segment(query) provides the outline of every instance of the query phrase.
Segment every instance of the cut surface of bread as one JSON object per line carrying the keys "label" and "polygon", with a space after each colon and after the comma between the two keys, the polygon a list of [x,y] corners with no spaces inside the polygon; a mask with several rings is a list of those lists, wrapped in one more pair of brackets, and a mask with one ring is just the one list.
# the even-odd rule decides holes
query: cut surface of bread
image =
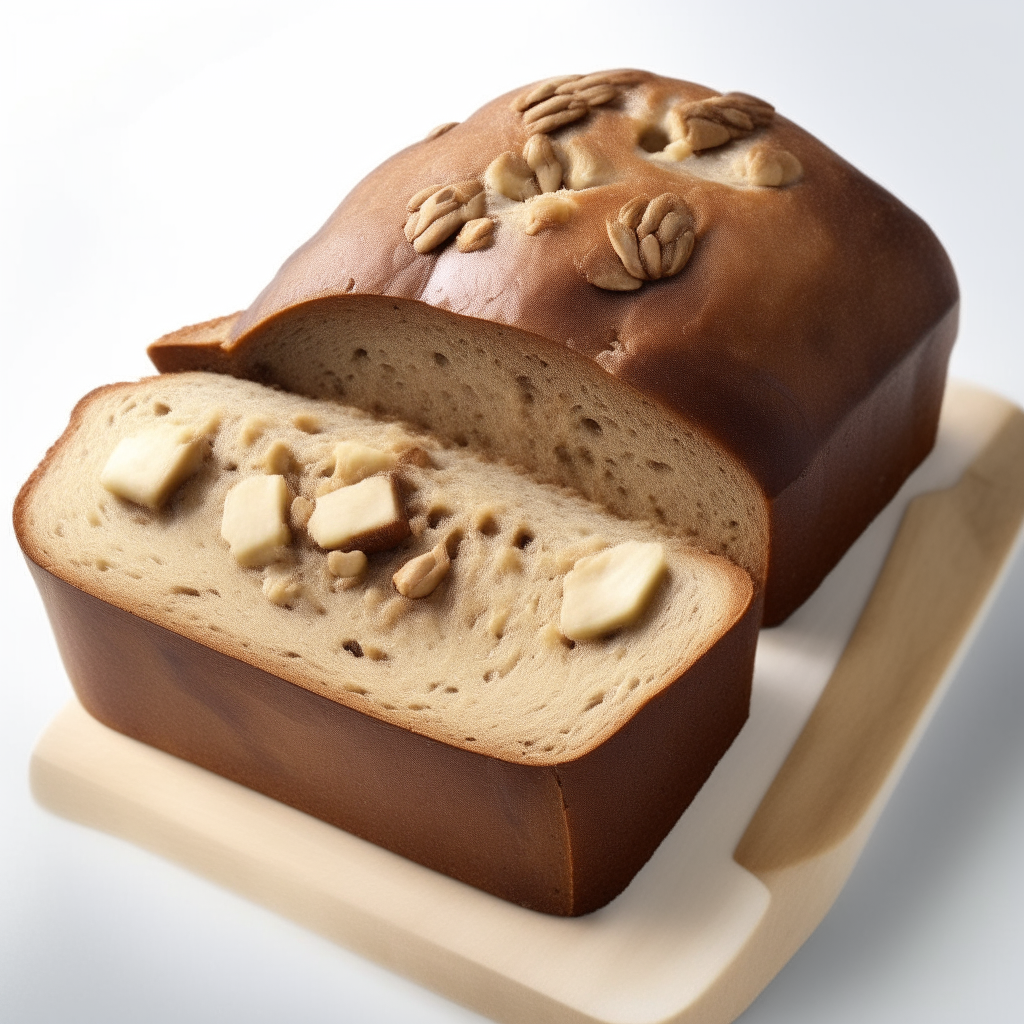
{"label": "cut surface of bread", "polygon": [[[566,490],[537,482],[511,468],[397,422],[387,422],[332,402],[318,402],[219,374],[183,373],[103,388],[82,400],[69,428],[20,497],[15,520],[24,550],[40,567],[102,600],[352,709],[454,747],[525,765],[552,765],[579,758],[602,744],[708,652],[748,612],[755,592],[747,574],[724,558],[709,554],[649,523],[622,520]],[[570,642],[559,630],[564,578],[582,559],[632,542],[661,545],[667,565],[634,621],[597,638]],[[383,478],[390,480],[407,524],[386,547],[360,558],[320,548],[306,528],[320,500]],[[118,444],[172,428],[203,447],[202,461],[161,506],[154,508],[120,497],[100,480]],[[274,477],[273,485],[238,489],[268,521],[270,542],[257,538],[241,557],[221,534],[239,537],[240,501],[223,517],[229,493],[247,480]],[[450,566],[417,598],[400,594],[395,574],[433,552]],[[285,509],[281,524],[272,519],[278,504]]]}

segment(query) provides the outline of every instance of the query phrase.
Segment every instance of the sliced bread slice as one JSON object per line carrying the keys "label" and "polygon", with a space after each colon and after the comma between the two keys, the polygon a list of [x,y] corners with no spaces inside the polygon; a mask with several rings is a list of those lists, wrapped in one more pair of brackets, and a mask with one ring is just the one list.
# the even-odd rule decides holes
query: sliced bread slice
{"label": "sliced bread slice", "polygon": [[605,902],[627,883],[699,788],[746,718],[757,621],[754,587],[745,571],[649,524],[622,520],[577,496],[398,423],[216,374],[181,373],[98,389],[79,404],[68,429],[20,494],[14,515],[20,542],[36,570],[72,680],[87,707],[106,724],[212,769],[489,891],[553,913],[581,913]]}

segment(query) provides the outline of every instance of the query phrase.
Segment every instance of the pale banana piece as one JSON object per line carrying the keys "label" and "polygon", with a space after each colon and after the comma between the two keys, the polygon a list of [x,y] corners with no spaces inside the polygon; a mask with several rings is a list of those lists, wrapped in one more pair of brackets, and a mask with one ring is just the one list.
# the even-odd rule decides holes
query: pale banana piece
{"label": "pale banana piece", "polygon": [[365,571],[368,565],[368,559],[364,552],[358,550],[350,552],[331,551],[328,556],[328,568],[331,574],[338,578],[351,579],[360,575]]}
{"label": "pale banana piece", "polygon": [[352,485],[376,474],[394,469],[398,458],[394,453],[386,452],[356,442],[344,441],[337,444],[334,449],[335,468],[332,479],[344,485]]}
{"label": "pale banana piece", "polygon": [[386,476],[371,476],[358,483],[344,487],[317,498],[315,509],[307,525],[308,533],[321,548],[328,550],[353,546],[363,548],[357,542],[366,535],[386,532],[404,521],[403,512],[399,505],[392,480]]}
{"label": "pale banana piece", "polygon": [[285,518],[285,511],[289,506],[290,492],[282,475],[251,476],[234,486],[226,494],[221,527],[221,536],[229,544],[232,555],[239,564],[246,567],[263,566],[278,559],[292,539]]}
{"label": "pale banana piece", "polygon": [[667,567],[665,552],[661,543],[628,541],[609,549],[580,559],[564,579],[560,623],[561,633],[570,640],[583,641],[594,639],[637,621],[649,603]]}
{"label": "pale banana piece", "polygon": [[159,509],[182,484],[198,470],[204,455],[203,438],[190,428],[172,424],[160,424],[133,436],[122,438],[112,452],[100,476],[100,481],[104,488],[117,496],[154,510]]}

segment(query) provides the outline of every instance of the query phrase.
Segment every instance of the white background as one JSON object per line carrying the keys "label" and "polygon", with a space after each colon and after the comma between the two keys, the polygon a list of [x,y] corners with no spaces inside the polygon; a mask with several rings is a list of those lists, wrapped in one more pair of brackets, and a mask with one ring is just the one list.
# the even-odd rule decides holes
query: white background
{"label": "white background", "polygon": [[[73,403],[92,386],[148,374],[145,343],[170,330],[244,307],[363,174],[439,122],[462,119],[495,94],[552,74],[629,65],[762,96],[875,178],[928,220],[953,257],[963,290],[963,320],[952,372],[1024,402],[1024,357],[1020,337],[1024,76],[1021,71],[1024,18],[1019,3],[775,2],[429,4],[178,3],[0,3],[0,325],[5,361],[2,404],[3,507],[63,427]],[[54,819],[30,802],[25,773],[33,742],[70,693],[40,605],[7,525],[0,548],[5,662],[0,699],[0,1020],[14,1022],[468,1022],[482,1019],[128,845]],[[1019,557],[1005,590],[846,890],[820,929],[745,1016],[746,1024],[1007,1022],[1024,1020],[1024,882],[1024,561]]]}

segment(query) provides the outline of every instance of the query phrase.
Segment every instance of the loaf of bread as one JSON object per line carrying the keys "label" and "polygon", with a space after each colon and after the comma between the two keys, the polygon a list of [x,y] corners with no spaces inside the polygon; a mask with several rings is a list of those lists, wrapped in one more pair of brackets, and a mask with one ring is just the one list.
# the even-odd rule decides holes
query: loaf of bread
{"label": "loaf of bread", "polygon": [[[778,623],[807,597],[932,446],[959,303],[951,262],[928,227],[897,200],[762,101],[634,70],[553,78],[498,98],[460,124],[445,124],[388,161],[356,187],[317,234],[294,254],[247,311],[165,337],[150,349],[159,370],[206,369],[246,377],[408,421],[582,494],[624,517],[648,520],[738,560],[764,590],[764,622]],[[679,452],[695,434],[709,438],[731,456],[714,470]]]}
{"label": "loaf of bread", "polygon": [[[629,883],[706,779],[746,719],[759,613],[753,582],[739,566],[645,520],[627,521],[572,493],[399,422],[216,374],[182,373],[99,389],[81,401],[67,430],[19,494],[15,528],[46,603],[72,682],[88,711],[114,728],[243,783],[438,870],[528,907],[559,914],[581,914],[603,905]],[[693,438],[691,459],[723,478],[730,465],[713,446]],[[727,546],[737,530],[725,523],[716,547]]]}

